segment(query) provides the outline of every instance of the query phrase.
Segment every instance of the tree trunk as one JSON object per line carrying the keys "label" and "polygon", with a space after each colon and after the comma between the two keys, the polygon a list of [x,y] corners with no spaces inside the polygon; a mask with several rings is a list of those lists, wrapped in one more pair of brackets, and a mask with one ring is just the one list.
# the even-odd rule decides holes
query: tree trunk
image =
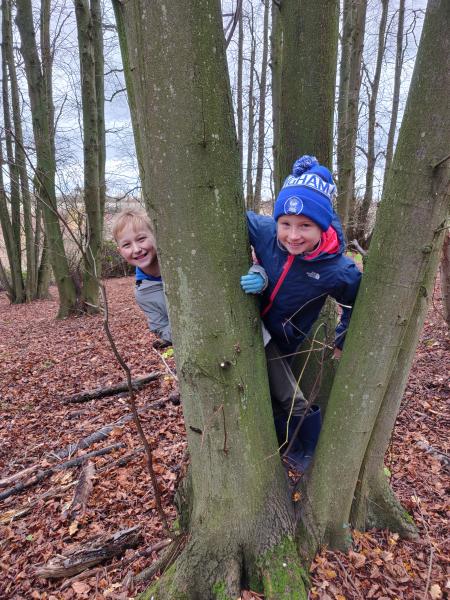
{"label": "tree trunk", "polygon": [[[363,279],[346,340],[346,346],[334,384],[312,474],[307,486],[308,510],[303,517],[306,527],[312,522],[316,539],[336,547],[346,547],[348,543],[350,512],[355,490],[369,443],[379,452],[385,442],[378,441],[390,433],[377,430],[393,421],[389,413],[396,412],[392,393],[382,408],[390,387],[401,391],[403,375],[395,374],[396,361],[400,360],[405,367],[409,364],[406,350],[404,357],[400,353],[408,335],[409,341],[417,339],[419,324],[417,320],[416,306],[437,267],[437,261],[443,238],[444,225],[449,206],[449,186],[450,163],[448,159],[449,133],[446,127],[450,117],[450,107],[447,96],[450,83],[450,59],[448,31],[450,26],[450,5],[445,1],[429,2],[405,113],[394,160],[377,217],[377,222]],[[389,515],[384,515],[383,523],[389,522]],[[380,324],[380,305],[383,319]]]}
{"label": "tree trunk", "polygon": [[264,161],[265,139],[265,131],[266,125],[265,121],[266,115],[267,71],[268,59],[268,42],[269,20],[269,0],[264,0],[263,42],[263,49],[261,65],[261,74],[260,78],[258,128],[257,163],[256,170],[254,200],[254,210],[258,213],[260,209]]}
{"label": "tree trunk", "polygon": [[26,299],[30,301],[36,298],[37,288],[36,254],[37,250],[34,244],[34,236],[29,185],[27,167],[27,158],[25,153],[22,126],[22,115],[20,103],[20,97],[12,44],[12,32],[11,9],[9,0],[3,0],[3,21],[4,30],[3,45],[6,56],[10,81],[12,110],[14,127],[15,153],[17,169],[20,179],[20,188],[23,211],[23,228],[25,235],[26,257]]}
{"label": "tree trunk", "polygon": [[248,125],[247,148],[246,177],[246,205],[249,210],[254,210],[253,168],[253,155],[255,131],[254,109],[255,105],[254,91],[256,44],[254,25],[253,7],[251,13],[251,23],[250,27],[251,35],[251,52],[249,78],[248,105]]}
{"label": "tree trunk", "polygon": [[400,96],[401,79],[401,75],[403,64],[403,36],[404,28],[405,6],[405,0],[400,0],[399,5],[397,34],[396,55],[393,96],[391,117],[386,150],[385,167],[384,173],[383,188],[384,189],[391,164],[393,155],[395,134],[397,126],[397,122]]}
{"label": "tree trunk", "polygon": [[82,298],[85,312],[93,313],[98,312],[99,278],[101,271],[100,256],[102,233],[102,211],[100,203],[100,178],[97,96],[96,91],[96,50],[93,43],[94,37],[94,25],[88,0],[74,0],[77,25],[82,97],[83,129],[84,183],[84,201],[86,212],[86,241],[84,249],[84,264]]}
{"label": "tree trunk", "polygon": [[272,20],[271,43],[271,59],[272,81],[272,108],[273,136],[274,192],[275,199],[279,192],[284,179],[282,174],[277,173],[279,150],[280,120],[280,100],[282,56],[282,32],[281,27],[278,23],[280,18],[280,7],[279,3],[272,2]]}
{"label": "tree trunk", "polygon": [[243,165],[243,59],[244,38],[243,17],[243,7],[241,4],[241,9],[238,18],[238,41],[237,87],[236,94],[237,100],[236,104],[237,134],[239,149],[239,160],[242,171]]}
{"label": "tree trunk", "polygon": [[[4,278],[8,281],[9,296],[11,303],[20,303],[24,301],[22,275],[20,265],[20,257],[14,237],[13,229],[9,212],[7,198],[3,178],[3,171],[0,167],[0,223],[9,264],[11,281],[7,280],[7,276],[4,272]],[[2,145],[0,141],[0,165],[3,165],[3,156]]]}
{"label": "tree trunk", "polygon": [[[188,543],[174,565],[143,597],[160,599],[238,598],[243,583],[264,586],[266,599],[295,597],[305,598],[298,557],[288,536],[294,529],[294,515],[276,445],[259,323],[254,300],[244,297],[235,281],[248,267],[249,256],[240,183],[238,152],[226,66],[219,1],[213,0],[144,4],[136,0],[115,7],[123,12],[129,51],[136,59],[136,69],[132,72],[137,102],[137,116],[150,153],[145,154],[148,193],[155,203],[149,209],[156,227],[162,271],[166,287],[191,460],[193,499]],[[220,294],[204,293],[200,290],[220,290]]]}
{"label": "tree trunk", "polygon": [[6,245],[11,274],[11,286],[13,290],[13,303],[20,303],[25,301],[26,297],[22,274],[21,239],[20,192],[20,179],[18,167],[14,154],[9,93],[8,58],[9,52],[12,47],[12,41],[10,31],[10,6],[8,0],[2,0],[2,71],[2,90],[4,131],[10,188],[9,202],[10,206],[9,212],[6,203],[6,193],[2,183],[4,209],[2,209],[2,227],[8,229]]}
{"label": "tree trunk", "polygon": [[[347,51],[349,52],[348,63],[341,64],[342,86],[348,86],[348,90],[343,89],[343,96],[339,101],[340,108],[339,117],[344,114],[344,124],[339,129],[340,134],[338,140],[339,151],[338,160],[338,187],[339,191],[337,207],[345,232],[354,226],[354,187],[356,142],[358,127],[359,98],[361,82],[361,67],[364,42],[365,23],[367,0],[351,0],[345,7],[347,11],[344,15],[344,24],[343,45],[342,58],[347,60]],[[344,106],[345,97],[348,103]],[[351,33],[347,30],[350,25]],[[348,84],[347,81],[347,68],[348,70]]]}
{"label": "tree trunk", "polygon": [[450,330],[450,233],[447,229],[445,236],[440,267],[440,276],[442,299],[443,302],[444,318]]}
{"label": "tree trunk", "polygon": [[378,36],[378,44],[376,66],[373,80],[368,82],[370,91],[368,114],[367,153],[367,165],[366,172],[365,193],[358,216],[357,228],[355,234],[356,239],[361,242],[368,233],[367,228],[368,217],[369,211],[373,201],[373,185],[377,156],[375,148],[376,112],[377,103],[382,64],[385,51],[386,43],[385,37],[388,12],[389,0],[381,0],[382,6],[382,12],[380,20]]}
{"label": "tree trunk", "polygon": [[303,154],[315,155],[321,163],[331,166],[332,160],[334,95],[335,88],[339,13],[339,3],[335,0],[322,0],[315,2],[292,0],[283,0],[276,21],[276,27],[282,30],[275,33],[276,40],[282,39],[281,48],[281,74],[279,80],[279,110],[277,117],[279,124],[275,170],[275,178],[278,189],[286,176],[290,173],[294,161]]}
{"label": "tree trunk", "polygon": [[33,127],[36,149],[36,179],[39,189],[39,200],[42,204],[45,224],[46,235],[51,263],[59,294],[59,317],[64,317],[76,311],[77,302],[75,288],[69,272],[57,211],[55,188],[55,159],[49,122],[49,106],[46,91],[46,83],[43,76],[41,64],[37,50],[31,5],[31,0],[18,0],[16,22],[19,30],[21,41],[21,50],[24,60],[32,115]]}

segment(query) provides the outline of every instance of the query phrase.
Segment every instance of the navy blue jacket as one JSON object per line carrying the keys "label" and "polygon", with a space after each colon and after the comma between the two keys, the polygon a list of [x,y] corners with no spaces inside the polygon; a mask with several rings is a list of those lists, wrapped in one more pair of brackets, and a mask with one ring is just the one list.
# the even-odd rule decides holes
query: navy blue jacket
{"label": "navy blue jacket", "polygon": [[[351,309],[356,297],[361,277],[360,272],[353,261],[343,255],[345,244],[339,219],[336,215],[331,225],[337,233],[340,249],[334,254],[322,253],[314,258],[307,260],[300,255],[295,257],[293,263],[273,301],[273,305],[263,318],[264,323],[275,342],[283,353],[292,354],[309,333],[321,310],[328,295],[332,296],[342,307],[341,319],[336,331],[336,347],[342,348],[351,313]],[[247,217],[250,241],[260,265],[265,268],[268,278],[268,285],[262,296],[261,309],[265,308],[269,302],[270,295],[276,285],[289,254],[277,241],[276,224],[272,217],[259,215],[249,211]]]}

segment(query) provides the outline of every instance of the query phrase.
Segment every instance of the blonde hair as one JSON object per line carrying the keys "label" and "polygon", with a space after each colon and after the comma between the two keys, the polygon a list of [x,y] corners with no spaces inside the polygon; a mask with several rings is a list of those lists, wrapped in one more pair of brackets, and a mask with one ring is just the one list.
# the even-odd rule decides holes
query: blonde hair
{"label": "blonde hair", "polygon": [[154,230],[151,222],[147,214],[143,211],[132,209],[125,209],[118,214],[113,221],[112,234],[116,242],[118,241],[118,237],[125,227],[129,225],[135,230],[143,225],[154,235]]}

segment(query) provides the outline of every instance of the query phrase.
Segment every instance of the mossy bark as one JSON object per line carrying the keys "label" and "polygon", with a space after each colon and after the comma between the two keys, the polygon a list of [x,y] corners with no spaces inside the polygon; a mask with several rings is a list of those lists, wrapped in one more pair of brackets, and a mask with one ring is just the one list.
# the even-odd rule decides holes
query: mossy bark
{"label": "mossy bark", "polygon": [[[424,291],[424,283],[435,273],[436,263],[432,258],[442,245],[443,229],[449,206],[448,186],[450,169],[448,158],[449,132],[446,126],[450,118],[447,91],[450,85],[449,48],[450,7],[448,3],[436,1],[429,3],[404,118],[394,160],[380,207],[369,256],[347,337],[345,349],[335,380],[306,495],[310,514],[305,514],[306,525],[313,523],[319,543],[328,543],[336,547],[346,547],[349,541],[350,510],[361,469],[373,432],[375,436],[377,417],[383,418],[383,400],[388,392],[404,343],[410,345],[421,324],[416,315],[416,302]],[[393,418],[384,422],[383,427],[391,429]],[[398,510],[392,503],[386,503],[386,510]],[[434,66],[443,60],[445,65],[438,69]],[[406,360],[401,368],[406,371],[409,365]],[[389,429],[382,434],[389,436]]]}
{"label": "mossy bark", "polygon": [[321,163],[331,166],[337,50],[338,39],[339,3],[335,0],[322,0],[315,2],[292,0],[284,0],[272,10],[277,12],[275,21],[274,44],[277,50],[275,80],[273,86],[276,91],[276,97],[274,107],[274,126],[280,129],[273,134],[276,145],[275,164],[275,174],[276,190],[280,189],[283,180],[291,171],[293,162],[303,154],[315,155]]}
{"label": "mossy bark", "polygon": [[[218,0],[176,1],[164,4],[133,0],[116,7],[121,13],[128,54],[125,64],[133,65],[130,76],[136,101],[136,115],[141,134],[146,204],[155,226],[163,278],[165,282],[190,455],[192,491],[188,543],[173,566],[144,597],[159,599],[238,598],[242,585],[255,577],[262,579],[257,560],[295,532],[295,515],[277,449],[259,321],[255,300],[244,296],[239,286],[239,276],[247,271],[250,260],[241,186],[239,158],[226,65],[220,7]],[[277,597],[290,598],[288,589]],[[293,561],[290,547],[285,561]]]}

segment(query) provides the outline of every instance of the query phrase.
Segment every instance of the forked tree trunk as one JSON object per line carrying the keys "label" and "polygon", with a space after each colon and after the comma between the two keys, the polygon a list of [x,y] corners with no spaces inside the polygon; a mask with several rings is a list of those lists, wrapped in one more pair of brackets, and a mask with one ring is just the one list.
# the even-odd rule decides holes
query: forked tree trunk
{"label": "forked tree trunk", "polygon": [[294,161],[303,154],[315,155],[321,163],[331,167],[332,157],[334,96],[336,73],[339,4],[336,0],[322,0],[314,2],[291,0],[283,0],[277,13],[275,38],[281,41],[277,48],[281,48],[281,56],[277,57],[277,69],[281,69],[278,81],[278,119],[277,150],[275,168],[275,178],[278,190],[286,176],[290,173]]}
{"label": "forked tree trunk", "polygon": [[[377,479],[381,461],[369,456],[368,448],[381,454],[385,448],[390,431],[379,428],[391,428],[406,378],[405,373],[395,370],[397,360],[406,371],[410,363],[410,345],[416,341],[423,316],[425,297],[436,269],[449,207],[449,185],[450,163],[448,159],[450,106],[447,95],[450,84],[450,53],[448,31],[450,27],[450,4],[443,0],[429,2],[404,118],[393,163],[377,217],[377,222],[363,279],[346,340],[346,346],[334,384],[312,474],[307,486],[308,510],[304,515],[305,523],[314,523],[315,539],[339,547],[346,547],[348,543],[350,514],[354,493],[359,479],[369,486],[369,498],[387,497],[382,488],[384,482]],[[400,529],[398,506],[386,501],[383,518],[370,520],[372,525],[381,526],[394,521]]]}
{"label": "forked tree trunk", "polygon": [[176,562],[144,597],[161,599],[238,598],[242,584],[264,586],[266,599],[305,598],[297,553],[288,536],[294,529],[294,515],[276,445],[259,321],[254,301],[243,297],[237,282],[240,274],[248,269],[249,259],[237,146],[226,67],[220,5],[216,0],[180,1],[149,4],[135,0],[115,7],[123,13],[129,53],[135,60],[132,76],[139,122],[148,149],[145,158],[147,194],[153,201],[149,209],[155,223],[163,275],[166,286],[191,459],[193,500],[188,543]]}

